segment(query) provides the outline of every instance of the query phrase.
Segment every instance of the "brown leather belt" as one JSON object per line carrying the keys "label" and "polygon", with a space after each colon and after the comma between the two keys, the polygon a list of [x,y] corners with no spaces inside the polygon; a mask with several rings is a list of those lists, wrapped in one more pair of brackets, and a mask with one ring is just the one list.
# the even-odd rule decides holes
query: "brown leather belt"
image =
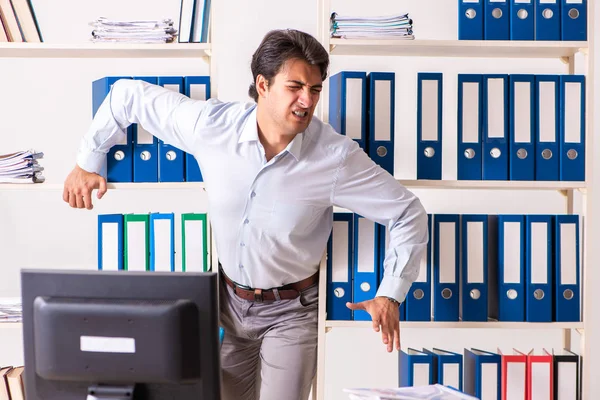
{"label": "brown leather belt", "polygon": [[227,285],[229,285],[237,296],[245,300],[258,302],[269,301],[273,301],[281,299],[293,299],[298,297],[300,292],[312,286],[318,282],[319,275],[318,271],[313,275],[303,280],[276,288],[266,289],[260,289],[252,288],[237,284],[233,281],[223,272],[222,268],[220,268],[220,274]]}

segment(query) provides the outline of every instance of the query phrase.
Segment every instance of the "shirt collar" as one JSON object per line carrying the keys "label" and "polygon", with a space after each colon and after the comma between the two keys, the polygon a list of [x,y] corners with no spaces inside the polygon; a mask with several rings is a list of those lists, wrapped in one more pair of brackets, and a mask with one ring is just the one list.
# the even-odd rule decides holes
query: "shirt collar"
{"label": "shirt collar", "polygon": [[258,141],[257,121],[256,119],[257,107],[255,106],[251,113],[250,113],[244,126],[241,134],[239,138],[238,143],[253,141]]}
{"label": "shirt collar", "polygon": [[[238,144],[239,143],[254,141],[259,141],[258,134],[256,114],[257,112],[257,107],[256,106],[252,112],[249,115],[238,140]],[[304,134],[304,132],[297,134],[294,138],[288,145],[285,149],[288,152],[298,161],[300,157]]]}

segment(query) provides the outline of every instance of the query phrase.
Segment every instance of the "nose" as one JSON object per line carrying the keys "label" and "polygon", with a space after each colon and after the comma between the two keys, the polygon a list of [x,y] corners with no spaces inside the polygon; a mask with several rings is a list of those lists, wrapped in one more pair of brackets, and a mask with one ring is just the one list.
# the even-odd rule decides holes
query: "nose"
{"label": "nose", "polygon": [[301,91],[298,101],[301,107],[306,108],[311,108],[314,102],[310,88],[305,88],[305,89]]}

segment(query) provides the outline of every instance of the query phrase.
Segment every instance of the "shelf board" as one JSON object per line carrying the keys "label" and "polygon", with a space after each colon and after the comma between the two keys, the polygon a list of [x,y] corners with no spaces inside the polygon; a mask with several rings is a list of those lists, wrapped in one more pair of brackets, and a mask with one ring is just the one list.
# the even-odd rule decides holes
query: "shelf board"
{"label": "shelf board", "polygon": [[[398,180],[398,182],[407,187],[413,189],[417,188],[438,189],[469,189],[492,190],[551,190],[555,191],[578,190],[585,190],[585,182],[562,182],[528,181],[463,181],[441,180]],[[108,189],[131,190],[153,190],[204,189],[206,185],[202,182],[183,182],[179,183],[162,182],[158,183],[108,183]],[[5,190],[63,190],[63,184],[54,184],[42,183],[40,184],[0,184],[0,191]]]}
{"label": "shelf board", "polygon": [[95,43],[91,42],[70,44],[48,43],[22,43],[6,42],[0,44],[0,58],[6,57],[15,58],[181,58],[210,57],[211,45],[207,43],[177,43],[155,44],[120,43]]}
{"label": "shelf board", "polygon": [[0,329],[4,328],[7,329],[21,329],[22,327],[22,322],[0,322]]}
{"label": "shelf board", "polygon": [[400,183],[409,188],[424,188],[455,189],[490,189],[511,190],[515,189],[524,190],[576,190],[585,188],[585,182],[549,181],[471,181],[449,180],[398,180]]}
{"label": "shelf board", "polygon": [[[195,190],[204,189],[205,186],[203,182],[184,182],[180,183],[163,182],[159,183],[108,183],[106,187],[110,190],[179,190],[184,189]],[[37,190],[42,191],[46,190],[50,191],[63,190],[64,186],[63,184],[52,184],[43,183],[39,184],[0,184],[0,191],[7,190]]]}
{"label": "shelf board", "polygon": [[341,39],[330,38],[330,54],[335,55],[386,56],[418,56],[441,57],[484,57],[507,58],[553,58],[570,57],[579,52],[587,52],[588,42],[546,41],[476,41],[454,40],[404,40],[382,39]]}
{"label": "shelf board", "polygon": [[[560,322],[542,323],[520,322],[499,322],[495,321],[485,322],[432,322],[401,321],[400,324],[401,329],[453,329],[457,328],[468,329],[557,329],[583,329],[584,325],[583,322]],[[372,321],[333,321],[327,320],[325,324],[325,328],[372,328]]]}

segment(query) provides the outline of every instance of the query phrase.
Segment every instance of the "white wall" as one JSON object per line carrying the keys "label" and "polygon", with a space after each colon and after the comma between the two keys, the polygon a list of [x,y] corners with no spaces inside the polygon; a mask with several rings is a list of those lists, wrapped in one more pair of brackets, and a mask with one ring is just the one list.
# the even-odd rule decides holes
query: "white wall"
{"label": "white wall", "polygon": [[[48,184],[61,184],[74,164],[78,142],[91,121],[91,80],[110,75],[206,75],[209,65],[199,59],[0,59],[0,152],[33,147],[46,153],[43,161]],[[187,190],[167,191],[133,190],[111,191],[90,211],[70,209],[62,200],[62,190],[0,190],[0,296],[19,296],[19,272],[21,268],[75,268],[96,269],[96,217],[98,213],[195,212],[208,211],[204,192]],[[444,179],[456,179],[456,73],[496,73],[567,73],[567,67],[558,60],[394,58],[384,57],[332,57],[331,74],[343,70],[396,71],[396,161],[395,176],[412,180],[416,175],[416,72],[444,72]],[[250,57],[264,34],[270,29],[291,27],[317,35],[317,0],[290,3],[278,0],[213,0],[213,38],[216,66],[214,87],[222,100],[245,100],[250,80]],[[342,387],[397,386],[397,353],[387,354],[378,334],[366,329],[336,329],[327,334],[326,399],[344,399]],[[147,1],[33,0],[45,42],[70,43],[87,41],[91,29],[87,23],[100,15],[117,19],[179,18],[179,0]],[[427,210],[432,213],[559,213],[565,212],[565,198],[554,192],[466,191],[417,190]],[[402,329],[402,347],[439,347],[460,352],[466,346],[495,350],[497,346],[527,350],[534,346],[562,347],[562,332],[557,330],[428,330]],[[456,1],[383,0],[366,5],[362,0],[335,0],[331,9],[342,14],[380,15],[408,11],[414,19],[416,36],[420,39],[451,39],[457,36]],[[0,326],[0,364],[22,363],[22,346],[17,332]],[[575,350],[579,352],[578,335],[574,334]]]}

